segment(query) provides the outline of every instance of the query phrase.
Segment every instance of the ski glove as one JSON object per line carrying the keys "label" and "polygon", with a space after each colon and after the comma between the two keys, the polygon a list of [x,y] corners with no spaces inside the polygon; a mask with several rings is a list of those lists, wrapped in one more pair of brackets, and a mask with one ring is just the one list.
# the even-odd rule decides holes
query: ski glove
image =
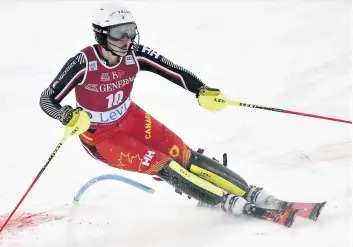
{"label": "ski glove", "polygon": [[226,97],[219,89],[211,88],[207,87],[201,87],[197,95],[196,96],[198,100],[199,105],[203,107],[205,109],[212,112],[219,111],[226,107],[227,105],[227,101]]}
{"label": "ski glove", "polygon": [[74,109],[71,106],[67,105],[60,109],[61,114],[59,119],[62,124],[66,126],[70,127],[74,126],[79,118],[80,114],[80,113],[82,110],[83,109],[79,107]]}

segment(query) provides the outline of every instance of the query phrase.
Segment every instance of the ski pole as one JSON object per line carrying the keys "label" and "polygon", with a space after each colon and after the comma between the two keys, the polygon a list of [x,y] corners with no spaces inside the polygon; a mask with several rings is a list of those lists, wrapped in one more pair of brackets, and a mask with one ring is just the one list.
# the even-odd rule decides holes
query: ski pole
{"label": "ski pole", "polygon": [[80,116],[75,125],[71,127],[65,127],[65,131],[63,136],[59,143],[54,150],[43,167],[41,169],[31,184],[18,203],[6,220],[0,229],[0,233],[1,233],[16,211],[29,193],[32,188],[34,185],[38,180],[45,170],[60,148],[70,136],[82,134],[84,132],[89,128],[90,123],[90,119],[87,113],[82,111],[81,113],[80,111]]}
{"label": "ski pole", "polygon": [[289,114],[298,115],[302,116],[315,118],[333,121],[345,123],[352,124],[352,121],[351,121],[340,119],[329,117],[317,115],[306,113],[299,112],[288,110],[276,108],[268,107],[252,104],[245,103],[231,100],[227,100],[227,105],[230,106],[241,106],[245,107],[254,108],[265,110],[272,111]]}
{"label": "ski pole", "polygon": [[[226,95],[220,92],[219,90],[211,88],[207,88],[199,92],[204,96],[209,96],[216,97],[214,101],[225,104],[225,106],[241,106],[245,107],[254,108],[271,111],[283,113],[296,115],[315,118],[333,121],[345,123],[352,124],[352,121],[323,116],[306,113],[276,108],[263,106],[252,104],[245,103],[229,99]],[[205,103],[210,104],[210,103],[205,102]]]}

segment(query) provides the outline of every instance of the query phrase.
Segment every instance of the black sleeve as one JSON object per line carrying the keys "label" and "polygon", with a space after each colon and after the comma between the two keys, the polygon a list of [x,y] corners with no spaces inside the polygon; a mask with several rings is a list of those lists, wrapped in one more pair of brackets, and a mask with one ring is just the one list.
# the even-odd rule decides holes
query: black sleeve
{"label": "black sleeve", "polygon": [[189,71],[174,63],[169,60],[155,51],[148,47],[140,44],[136,50],[135,53],[141,71],[149,71],[159,75],[191,92],[196,94],[199,92],[199,88],[206,85],[195,75]]}
{"label": "black sleeve", "polygon": [[76,85],[83,83],[85,77],[87,72],[87,59],[84,53],[78,53],[77,55],[69,59],[49,86],[49,87],[42,92],[40,98],[40,107],[46,114],[55,119],[59,119],[61,106],[60,103]]}

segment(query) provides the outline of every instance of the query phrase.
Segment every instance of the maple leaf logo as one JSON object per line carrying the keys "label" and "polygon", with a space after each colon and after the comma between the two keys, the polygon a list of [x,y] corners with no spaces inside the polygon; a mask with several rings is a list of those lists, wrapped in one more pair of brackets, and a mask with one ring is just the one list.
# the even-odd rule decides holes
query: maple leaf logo
{"label": "maple leaf logo", "polygon": [[117,167],[125,167],[129,170],[140,171],[140,169],[142,161],[139,154],[133,155],[135,156],[130,156],[130,153],[124,154],[126,153],[121,152],[120,157],[118,160],[119,162],[117,165]]}

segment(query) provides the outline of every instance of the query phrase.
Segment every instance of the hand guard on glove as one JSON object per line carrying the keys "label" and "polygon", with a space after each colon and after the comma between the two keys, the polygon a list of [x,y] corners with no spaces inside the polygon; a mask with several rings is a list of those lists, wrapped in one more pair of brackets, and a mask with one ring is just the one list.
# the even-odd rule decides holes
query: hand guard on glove
{"label": "hand guard on glove", "polygon": [[196,96],[198,100],[199,105],[201,106],[207,110],[213,112],[219,111],[226,107],[227,105],[227,98],[219,89],[211,88],[207,87],[201,87],[197,95]]}
{"label": "hand guard on glove", "polygon": [[83,109],[79,107],[74,109],[70,106],[69,105],[62,107],[60,111],[61,113],[61,114],[59,119],[62,124],[66,126],[71,127],[75,125],[80,116],[80,113]]}

